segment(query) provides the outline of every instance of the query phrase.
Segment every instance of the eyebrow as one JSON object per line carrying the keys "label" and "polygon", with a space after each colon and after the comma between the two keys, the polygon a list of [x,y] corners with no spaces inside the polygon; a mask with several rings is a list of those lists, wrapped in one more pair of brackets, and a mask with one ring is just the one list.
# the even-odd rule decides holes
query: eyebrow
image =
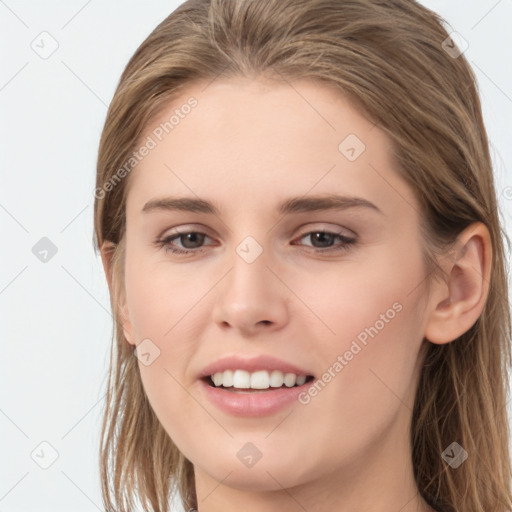
{"label": "eyebrow", "polygon": [[[378,206],[363,198],[351,196],[343,196],[332,194],[329,195],[300,197],[289,198],[278,205],[278,210],[279,214],[284,215],[294,213],[310,212],[326,210],[345,210],[351,208],[364,208],[376,211],[381,214],[383,213]],[[163,197],[153,199],[145,203],[142,212],[145,213],[153,211],[184,211],[211,214],[216,216],[220,216],[220,209],[211,202],[204,199],[191,197]]]}

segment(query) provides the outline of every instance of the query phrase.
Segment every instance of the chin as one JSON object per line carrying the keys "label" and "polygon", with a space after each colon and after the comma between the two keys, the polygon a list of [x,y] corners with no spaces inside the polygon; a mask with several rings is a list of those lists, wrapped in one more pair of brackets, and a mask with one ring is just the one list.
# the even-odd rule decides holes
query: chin
{"label": "chin", "polygon": [[261,492],[280,491],[294,487],[303,484],[308,480],[304,474],[302,479],[297,477],[289,472],[289,467],[276,466],[271,465],[266,467],[254,468],[249,469],[236,467],[231,467],[231,472],[226,479],[228,473],[219,474],[218,468],[211,468],[214,472],[209,475],[224,485],[244,491]]}
{"label": "chin", "polygon": [[[309,465],[306,469],[303,465],[303,457],[296,455],[292,461],[287,455],[294,450],[285,449],[287,453],[280,452],[276,453],[274,448],[262,448],[262,452],[268,452],[262,454],[260,459],[251,466],[244,465],[236,454],[245,443],[235,442],[236,447],[230,448],[224,447],[220,453],[210,453],[206,458],[204,450],[192,462],[194,466],[205,472],[213,479],[224,484],[241,490],[258,492],[269,491],[279,491],[285,488],[292,488],[305,483],[316,478],[319,472]],[[243,459],[243,451],[239,458]]]}

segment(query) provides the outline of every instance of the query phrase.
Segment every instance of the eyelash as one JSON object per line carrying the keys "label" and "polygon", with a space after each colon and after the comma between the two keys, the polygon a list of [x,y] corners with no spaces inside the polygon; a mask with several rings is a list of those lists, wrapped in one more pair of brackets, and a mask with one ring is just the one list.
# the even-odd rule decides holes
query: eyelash
{"label": "eyelash", "polygon": [[[320,233],[334,236],[343,242],[342,246],[335,247],[319,248],[312,247],[313,251],[316,253],[341,252],[346,251],[357,242],[356,240],[347,237],[339,233],[322,230],[317,230],[304,233],[299,238],[299,240],[310,235]],[[181,238],[180,236],[188,234],[197,234],[204,235],[209,238],[207,234],[199,231],[183,231],[181,232],[177,232],[162,239],[156,240],[156,245],[160,248],[164,248],[166,252],[170,252],[176,254],[188,254],[202,252],[202,248],[190,249],[180,249],[175,247],[171,247],[170,243],[175,239]]]}

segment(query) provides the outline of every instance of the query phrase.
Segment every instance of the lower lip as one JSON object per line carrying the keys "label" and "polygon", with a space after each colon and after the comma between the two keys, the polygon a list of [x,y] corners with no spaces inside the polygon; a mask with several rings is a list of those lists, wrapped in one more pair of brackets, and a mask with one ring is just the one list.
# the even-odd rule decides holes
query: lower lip
{"label": "lower lip", "polygon": [[200,380],[200,385],[209,400],[215,405],[223,411],[236,416],[247,417],[251,417],[269,415],[273,414],[285,408],[294,402],[298,401],[298,396],[310,386],[310,381],[302,385],[288,388],[275,388],[269,391],[236,392],[211,386],[203,380]]}

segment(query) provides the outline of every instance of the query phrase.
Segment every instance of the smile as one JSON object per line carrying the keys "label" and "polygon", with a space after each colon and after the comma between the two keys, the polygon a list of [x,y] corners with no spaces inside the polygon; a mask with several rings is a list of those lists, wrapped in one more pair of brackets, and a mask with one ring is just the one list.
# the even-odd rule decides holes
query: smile
{"label": "smile", "polygon": [[253,372],[246,371],[246,370],[237,369],[235,370],[226,370],[222,372],[216,372],[205,379],[211,385],[231,390],[265,390],[275,388],[302,386],[305,382],[313,379],[313,376],[303,375],[305,374],[298,375],[294,373],[284,373],[278,370],[269,371],[265,370],[260,370]]}

